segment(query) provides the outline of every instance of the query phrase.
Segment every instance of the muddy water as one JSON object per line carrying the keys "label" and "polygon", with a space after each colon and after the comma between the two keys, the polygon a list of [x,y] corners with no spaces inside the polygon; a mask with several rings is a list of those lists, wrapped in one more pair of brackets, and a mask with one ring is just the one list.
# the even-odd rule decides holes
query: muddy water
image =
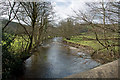
{"label": "muddy water", "polygon": [[[33,54],[30,58],[25,61],[25,72],[22,78],[62,78],[75,73],[83,72],[87,70],[91,69],[99,65],[100,64],[95,61],[89,58],[79,58],[81,57],[71,55],[68,49],[64,43],[62,43],[62,38],[58,37],[51,39],[45,42],[44,43],[42,47],[39,47],[39,50]],[[84,54],[83,52],[82,54]]]}

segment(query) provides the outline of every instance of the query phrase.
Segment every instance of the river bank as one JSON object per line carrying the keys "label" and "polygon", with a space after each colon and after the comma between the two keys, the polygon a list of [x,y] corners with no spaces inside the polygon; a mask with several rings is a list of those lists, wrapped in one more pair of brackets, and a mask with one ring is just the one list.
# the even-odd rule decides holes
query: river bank
{"label": "river bank", "polygon": [[[63,43],[67,44],[65,45],[73,46],[71,47],[77,48],[75,53],[74,51],[72,54],[73,55],[79,56],[78,55],[77,53],[80,52],[82,52],[90,55],[92,59],[102,64],[103,64],[114,61],[115,60],[117,59],[109,58],[112,56],[106,56],[106,53],[104,52],[100,53],[100,52],[95,54],[92,56],[91,56],[95,50],[91,47],[86,45],[82,45],[78,43],[70,42],[66,40],[63,40]],[[80,57],[81,57],[81,56],[80,55]]]}

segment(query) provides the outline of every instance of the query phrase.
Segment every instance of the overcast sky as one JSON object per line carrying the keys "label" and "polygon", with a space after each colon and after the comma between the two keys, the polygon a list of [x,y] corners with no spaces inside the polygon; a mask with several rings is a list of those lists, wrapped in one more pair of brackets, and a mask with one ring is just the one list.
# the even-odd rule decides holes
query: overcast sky
{"label": "overcast sky", "polygon": [[[84,10],[86,8],[85,3],[86,2],[94,2],[103,1],[101,0],[50,0],[48,1],[52,1],[53,5],[54,5],[54,9],[56,13],[56,15],[57,17],[55,18],[59,19],[63,19],[68,17],[68,15],[71,15],[69,16],[74,15],[73,11],[74,10],[79,10],[77,9]],[[120,1],[118,0],[102,0],[106,2],[107,1]],[[72,10],[72,9],[73,9],[73,10]]]}
{"label": "overcast sky", "polygon": [[61,19],[67,18],[69,14],[70,15],[73,15],[73,10],[72,9],[76,10],[79,9],[84,9],[85,6],[83,1],[81,0],[52,0],[53,6],[54,4],[54,9],[56,13],[57,16]]}
{"label": "overcast sky", "polygon": [[[64,19],[68,17],[68,14],[70,16],[74,15],[73,10],[79,10],[77,9],[84,10],[85,10],[86,6],[85,7],[85,2],[94,2],[103,1],[101,0],[49,0],[47,1],[51,1],[54,7],[54,9],[56,17],[55,18],[57,22],[57,20],[60,21],[62,19]],[[120,1],[120,0],[102,0],[106,2],[107,1]],[[28,1],[30,0],[26,0]],[[39,0],[35,0],[37,1]]]}

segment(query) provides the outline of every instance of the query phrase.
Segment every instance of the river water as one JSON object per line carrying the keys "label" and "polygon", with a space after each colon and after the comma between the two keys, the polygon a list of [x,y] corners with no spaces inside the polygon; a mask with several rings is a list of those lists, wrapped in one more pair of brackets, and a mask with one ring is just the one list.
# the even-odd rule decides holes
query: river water
{"label": "river water", "polygon": [[39,47],[38,51],[36,52],[29,58],[25,61],[25,72],[23,76],[21,77],[24,78],[62,78],[68,76],[72,74],[83,72],[93,68],[99,65],[100,65],[100,64],[93,60],[89,58],[89,59],[71,55],[70,52],[64,43],[62,43],[62,38],[58,37],[51,39],[44,42],[42,47]]}

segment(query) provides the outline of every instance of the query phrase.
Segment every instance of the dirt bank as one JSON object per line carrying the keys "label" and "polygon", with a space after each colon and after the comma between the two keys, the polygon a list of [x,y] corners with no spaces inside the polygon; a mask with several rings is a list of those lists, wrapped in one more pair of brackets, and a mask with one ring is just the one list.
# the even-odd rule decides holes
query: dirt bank
{"label": "dirt bank", "polygon": [[94,52],[93,48],[92,48],[88,46],[81,45],[76,43],[68,42],[64,40],[63,42],[67,45],[74,47],[80,50],[77,51],[79,51],[90,54],[90,53]]}
{"label": "dirt bank", "polygon": [[[78,56],[76,53],[79,52],[88,53],[86,54],[92,55],[92,54],[94,51],[94,49],[89,46],[82,45],[77,43],[68,42],[64,40],[62,41],[67,45],[71,46],[78,49],[73,50],[75,51],[73,52],[72,53],[72,54]],[[93,57],[91,58],[98,62],[102,64],[106,64],[106,63],[114,61],[116,59],[111,58],[111,56],[108,56],[107,53],[101,53],[99,52],[97,53],[90,57]]]}

